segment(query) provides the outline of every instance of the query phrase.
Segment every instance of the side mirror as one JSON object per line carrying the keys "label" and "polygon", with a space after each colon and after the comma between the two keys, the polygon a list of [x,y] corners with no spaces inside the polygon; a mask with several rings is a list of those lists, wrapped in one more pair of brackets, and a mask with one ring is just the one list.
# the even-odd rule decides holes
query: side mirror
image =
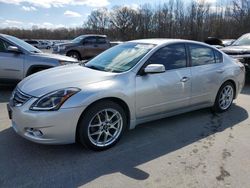
{"label": "side mirror", "polygon": [[144,73],[148,74],[161,73],[165,72],[166,70],[165,71],[165,66],[161,64],[149,64],[151,65],[147,65],[144,70]]}
{"label": "side mirror", "polygon": [[7,51],[17,53],[21,53],[20,49],[18,47],[14,46],[9,46],[7,49]]}

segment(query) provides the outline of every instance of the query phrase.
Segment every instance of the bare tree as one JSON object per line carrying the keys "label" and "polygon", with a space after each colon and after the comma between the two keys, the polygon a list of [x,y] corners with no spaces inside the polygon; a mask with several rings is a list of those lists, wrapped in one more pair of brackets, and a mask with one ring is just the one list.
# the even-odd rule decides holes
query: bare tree
{"label": "bare tree", "polygon": [[140,38],[153,38],[157,37],[180,38],[198,40],[202,41],[209,36],[212,36],[220,38],[236,38],[245,33],[250,32],[250,0],[218,0],[216,4],[211,5],[205,0],[193,0],[188,3],[183,0],[168,0],[162,4],[160,3],[154,7],[148,4],[141,5],[137,8],[126,6],[115,7],[110,10],[103,8],[92,11],[81,28],[69,28],[47,29],[35,27],[32,29],[28,29],[8,28],[0,29],[0,32],[16,36],[22,38],[51,39],[71,39],[79,35],[90,33],[106,34],[112,40],[128,40]]}
{"label": "bare tree", "polygon": [[85,27],[89,28],[98,33],[105,33],[105,30],[108,29],[110,20],[109,19],[109,14],[107,9],[106,8],[102,8],[97,10],[92,11],[88,18],[87,22],[85,23]]}

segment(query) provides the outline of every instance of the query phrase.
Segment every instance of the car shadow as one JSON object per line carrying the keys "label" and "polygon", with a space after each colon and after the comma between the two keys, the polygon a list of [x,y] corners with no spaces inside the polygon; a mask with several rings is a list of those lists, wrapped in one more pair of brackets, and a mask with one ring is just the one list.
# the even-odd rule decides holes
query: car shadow
{"label": "car shadow", "polygon": [[[213,143],[209,137],[215,136],[215,133],[230,129],[237,125],[248,118],[248,112],[241,107],[234,104],[230,110],[221,114],[212,114],[209,109],[205,109],[155,121],[140,125],[133,130],[127,132],[118,144],[114,147],[106,151],[100,152],[93,152],[85,149],[81,146],[77,144],[53,146],[41,145],[30,142],[20,137],[10,128],[3,130],[0,134],[0,162],[0,171],[2,172],[0,178],[0,187],[10,187],[14,185],[21,185],[27,187],[44,187],[52,185],[55,187],[76,187],[84,185],[102,176],[117,172],[136,180],[144,180],[150,177],[149,172],[141,170],[138,166],[153,160],[204,139],[210,140],[203,146],[209,148]],[[199,155],[191,150],[189,155]]]}

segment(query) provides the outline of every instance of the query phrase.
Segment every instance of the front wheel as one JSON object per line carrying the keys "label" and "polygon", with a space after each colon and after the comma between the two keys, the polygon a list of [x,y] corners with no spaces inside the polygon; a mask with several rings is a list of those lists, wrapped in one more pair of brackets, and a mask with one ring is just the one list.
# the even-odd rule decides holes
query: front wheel
{"label": "front wheel", "polygon": [[95,104],[88,109],[82,116],[78,126],[77,134],[79,142],[88,148],[94,150],[104,150],[109,148],[115,145],[119,140],[124,132],[127,125],[127,121],[125,113],[122,107],[115,103],[111,101],[104,101]]}
{"label": "front wheel", "polygon": [[218,112],[223,112],[229,109],[232,104],[235,95],[235,91],[234,86],[231,82],[225,82],[220,88],[218,93],[213,107],[213,111]]}

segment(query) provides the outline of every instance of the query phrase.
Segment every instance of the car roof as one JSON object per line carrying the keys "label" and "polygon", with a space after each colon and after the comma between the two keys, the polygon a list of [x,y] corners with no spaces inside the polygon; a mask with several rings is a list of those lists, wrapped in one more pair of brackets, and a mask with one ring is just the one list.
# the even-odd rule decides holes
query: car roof
{"label": "car roof", "polygon": [[139,43],[152,44],[159,46],[160,45],[172,43],[179,42],[196,44],[200,44],[202,45],[211,47],[211,45],[209,45],[203,42],[201,42],[190,40],[178,39],[162,38],[153,38],[149,39],[143,39],[128,41],[129,42],[135,42]]}
{"label": "car roof", "polygon": [[10,36],[10,35],[0,33],[0,37],[3,37]]}
{"label": "car roof", "polygon": [[89,37],[94,37],[92,36],[97,37],[108,37],[106,35],[94,34],[85,34],[80,36]]}
{"label": "car roof", "polygon": [[152,38],[150,39],[141,39],[129,41],[130,42],[146,43],[152,44],[159,45],[167,43],[178,42],[185,42],[189,41],[190,42],[189,40],[177,39],[161,38]]}

